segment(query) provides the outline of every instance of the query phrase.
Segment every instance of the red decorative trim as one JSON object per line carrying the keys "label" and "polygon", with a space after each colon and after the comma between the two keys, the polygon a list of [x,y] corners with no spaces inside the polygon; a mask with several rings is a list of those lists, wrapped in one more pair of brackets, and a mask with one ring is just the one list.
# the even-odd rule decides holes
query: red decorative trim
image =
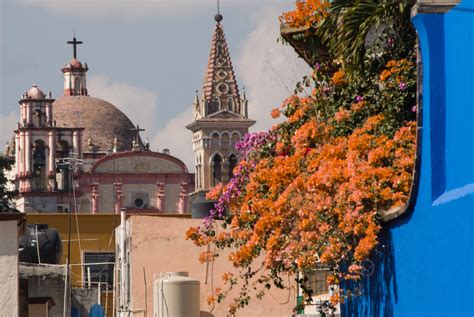
{"label": "red decorative trim", "polygon": [[153,179],[156,184],[156,179],[159,178],[164,180],[167,179],[174,179],[178,178],[181,179],[186,178],[186,179],[190,178],[194,176],[194,174],[188,173],[150,173],[146,174],[142,173],[85,173],[81,175],[81,179],[90,179],[94,178],[108,180],[106,179],[124,178],[128,179],[132,178],[137,179]]}
{"label": "red decorative trim", "polygon": [[50,132],[61,131],[73,131],[71,132],[78,131],[82,131],[86,128],[77,128],[57,127],[36,127],[32,128],[26,127],[20,127],[19,130],[15,130],[15,132],[20,131],[46,131]]}

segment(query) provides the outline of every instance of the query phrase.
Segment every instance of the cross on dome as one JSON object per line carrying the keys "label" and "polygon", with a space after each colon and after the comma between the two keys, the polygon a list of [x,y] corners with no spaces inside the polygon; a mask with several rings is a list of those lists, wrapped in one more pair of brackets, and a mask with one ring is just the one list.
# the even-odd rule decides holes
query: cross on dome
{"label": "cross on dome", "polygon": [[135,136],[133,141],[132,144],[132,150],[135,151],[139,151],[143,150],[142,143],[141,145],[140,138],[140,133],[141,131],[145,131],[145,129],[141,129],[138,124],[136,127],[130,129],[131,132],[135,132]]}
{"label": "cross on dome", "polygon": [[77,41],[75,35],[74,36],[72,41],[67,41],[67,44],[72,44],[73,46],[73,58],[76,59],[77,53],[77,45],[82,44],[84,43],[81,41]]}

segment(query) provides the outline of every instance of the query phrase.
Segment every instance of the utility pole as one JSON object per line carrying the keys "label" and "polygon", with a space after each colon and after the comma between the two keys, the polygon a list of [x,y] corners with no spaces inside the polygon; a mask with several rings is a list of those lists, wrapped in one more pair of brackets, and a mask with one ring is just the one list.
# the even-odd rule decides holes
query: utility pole
{"label": "utility pole", "polygon": [[69,194],[69,201],[68,224],[68,249],[66,265],[65,284],[64,298],[63,309],[63,317],[67,317],[68,302],[72,304],[71,295],[70,266],[70,257],[71,253],[70,249],[71,243],[71,225],[72,219],[71,215],[73,210],[72,206],[74,206],[74,212],[77,213],[75,194],[75,187],[73,181],[73,174],[78,171],[83,165],[83,160],[79,158],[78,153],[71,153],[71,157],[61,158],[56,160],[56,166],[58,169],[67,170],[68,172],[68,178],[69,186],[68,190]]}

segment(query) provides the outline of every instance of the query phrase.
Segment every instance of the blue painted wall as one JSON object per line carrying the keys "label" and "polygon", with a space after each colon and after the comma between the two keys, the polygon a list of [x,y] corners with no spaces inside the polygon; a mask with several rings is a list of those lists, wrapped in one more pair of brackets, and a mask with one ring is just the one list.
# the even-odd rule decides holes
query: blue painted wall
{"label": "blue painted wall", "polygon": [[419,34],[423,64],[423,117],[420,179],[416,203],[404,216],[385,225],[379,244],[373,256],[375,271],[362,282],[363,296],[343,304],[342,311],[343,316],[474,316],[474,0],[464,0],[447,14],[419,14],[412,20]]}

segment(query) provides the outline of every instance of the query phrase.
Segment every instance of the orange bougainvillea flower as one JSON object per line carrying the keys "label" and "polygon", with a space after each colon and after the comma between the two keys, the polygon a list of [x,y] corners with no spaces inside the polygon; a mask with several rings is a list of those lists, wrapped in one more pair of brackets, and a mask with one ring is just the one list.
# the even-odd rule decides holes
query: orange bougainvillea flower
{"label": "orange bougainvillea flower", "polygon": [[327,16],[328,12],[327,11],[330,6],[329,0],[297,0],[296,5],[296,9],[285,13],[280,17],[280,21],[288,24],[293,27],[306,27],[311,26],[320,21],[323,17]]}
{"label": "orange bougainvillea flower", "polygon": [[213,295],[209,295],[207,298],[207,301],[208,305],[211,305],[215,303],[216,299]]}
{"label": "orange bougainvillea flower", "polygon": [[221,193],[223,189],[223,185],[224,184],[220,183],[219,184],[212,188],[206,195],[206,199],[213,200],[217,199],[218,197]]}
{"label": "orange bougainvillea flower", "polygon": [[340,69],[334,73],[331,79],[332,83],[337,86],[346,83],[345,74],[343,70],[341,69]]}
{"label": "orange bougainvillea flower", "polygon": [[361,110],[365,107],[366,103],[365,101],[362,101],[354,103],[351,105],[351,110],[355,112],[357,112]]}
{"label": "orange bougainvillea flower", "polygon": [[391,70],[384,70],[380,75],[380,81],[382,81],[382,82],[386,80],[386,79],[392,75],[392,74]]}
{"label": "orange bougainvillea flower", "polygon": [[338,112],[335,114],[334,118],[336,122],[341,122],[346,120],[350,118],[351,114],[351,111],[341,108],[340,108]]}
{"label": "orange bougainvillea flower", "polygon": [[271,117],[274,118],[274,119],[279,117],[280,115],[280,110],[276,108],[272,109],[271,113]]}

